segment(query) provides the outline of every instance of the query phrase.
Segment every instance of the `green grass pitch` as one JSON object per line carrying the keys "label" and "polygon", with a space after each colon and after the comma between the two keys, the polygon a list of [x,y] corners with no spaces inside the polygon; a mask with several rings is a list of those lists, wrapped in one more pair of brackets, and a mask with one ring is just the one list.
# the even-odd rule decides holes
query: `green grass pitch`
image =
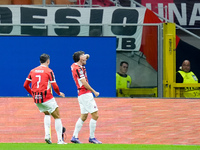
{"label": "green grass pitch", "polygon": [[196,145],[153,145],[127,144],[71,144],[61,145],[55,144],[37,143],[0,143],[0,150],[68,150],[66,149],[71,150],[200,150],[200,146]]}

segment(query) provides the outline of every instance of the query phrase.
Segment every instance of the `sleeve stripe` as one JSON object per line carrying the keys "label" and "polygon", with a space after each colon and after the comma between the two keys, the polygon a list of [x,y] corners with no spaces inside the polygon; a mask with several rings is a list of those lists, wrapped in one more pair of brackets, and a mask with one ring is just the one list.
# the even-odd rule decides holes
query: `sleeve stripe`
{"label": "sleeve stripe", "polygon": [[77,68],[76,70],[77,74],[80,79],[80,75]]}
{"label": "sleeve stripe", "polygon": [[52,81],[54,81],[54,77],[52,72],[49,73],[51,73]]}

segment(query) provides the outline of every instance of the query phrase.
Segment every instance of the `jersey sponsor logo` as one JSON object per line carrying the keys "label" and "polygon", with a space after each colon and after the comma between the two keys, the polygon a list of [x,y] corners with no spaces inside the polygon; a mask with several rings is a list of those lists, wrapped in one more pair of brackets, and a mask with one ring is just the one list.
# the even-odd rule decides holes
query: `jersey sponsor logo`
{"label": "jersey sponsor logo", "polygon": [[84,74],[82,70],[80,70],[79,74],[80,72],[80,76],[81,78],[84,77]]}
{"label": "jersey sponsor logo", "polygon": [[40,95],[35,95],[35,99],[42,99],[42,96]]}

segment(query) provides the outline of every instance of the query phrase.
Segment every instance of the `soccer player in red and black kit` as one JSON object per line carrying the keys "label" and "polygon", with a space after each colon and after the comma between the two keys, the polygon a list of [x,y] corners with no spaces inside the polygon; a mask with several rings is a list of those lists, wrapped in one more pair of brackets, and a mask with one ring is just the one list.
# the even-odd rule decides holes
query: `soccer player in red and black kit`
{"label": "soccer player in red and black kit", "polygon": [[84,54],[86,53],[82,51],[78,51],[73,54],[73,58],[74,62],[71,66],[72,75],[78,90],[78,99],[80,107],[81,112],[81,116],[80,117],[76,123],[75,128],[72,139],[71,140],[72,143],[81,143],[78,138],[79,131],[80,131],[84,122],[87,118],[89,112],[92,116],[92,117],[89,124],[90,129],[90,133],[89,142],[91,143],[98,144],[102,144],[102,142],[98,141],[95,137],[94,133],[96,128],[96,124],[98,117],[98,109],[92,93],[94,93],[95,97],[99,96],[99,92],[97,92],[89,85],[87,75],[85,66],[86,64],[87,59],[90,57],[89,54]]}
{"label": "soccer player in red and black kit", "polygon": [[[47,54],[42,54],[40,57],[40,61],[41,65],[31,70],[28,76],[25,81],[24,86],[25,89],[31,94],[33,98],[35,103],[39,109],[39,110],[45,114],[44,120],[45,136],[45,141],[49,144],[51,144],[50,134],[51,114],[55,120],[55,128],[57,133],[58,143],[59,144],[67,144],[63,141],[62,136],[62,132],[63,128],[62,123],[60,117],[58,106],[56,101],[52,94],[51,87],[52,84],[54,91],[60,96],[65,98],[65,94],[59,91],[59,88],[56,82],[54,74],[52,70],[48,67],[50,63],[50,56]],[[31,82],[31,88],[29,85]]]}

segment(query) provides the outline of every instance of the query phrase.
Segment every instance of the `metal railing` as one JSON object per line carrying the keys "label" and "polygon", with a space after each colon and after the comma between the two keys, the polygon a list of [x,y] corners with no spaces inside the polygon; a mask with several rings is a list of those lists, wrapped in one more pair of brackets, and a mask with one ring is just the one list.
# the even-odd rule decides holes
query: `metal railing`
{"label": "metal railing", "polygon": [[[191,84],[187,83],[175,83],[171,86],[173,86],[175,90],[174,90],[175,92],[173,97],[178,98],[200,98],[200,83],[189,83]],[[193,95],[194,93],[193,97],[186,97],[184,96],[184,92],[188,92],[186,91],[194,92]]]}

